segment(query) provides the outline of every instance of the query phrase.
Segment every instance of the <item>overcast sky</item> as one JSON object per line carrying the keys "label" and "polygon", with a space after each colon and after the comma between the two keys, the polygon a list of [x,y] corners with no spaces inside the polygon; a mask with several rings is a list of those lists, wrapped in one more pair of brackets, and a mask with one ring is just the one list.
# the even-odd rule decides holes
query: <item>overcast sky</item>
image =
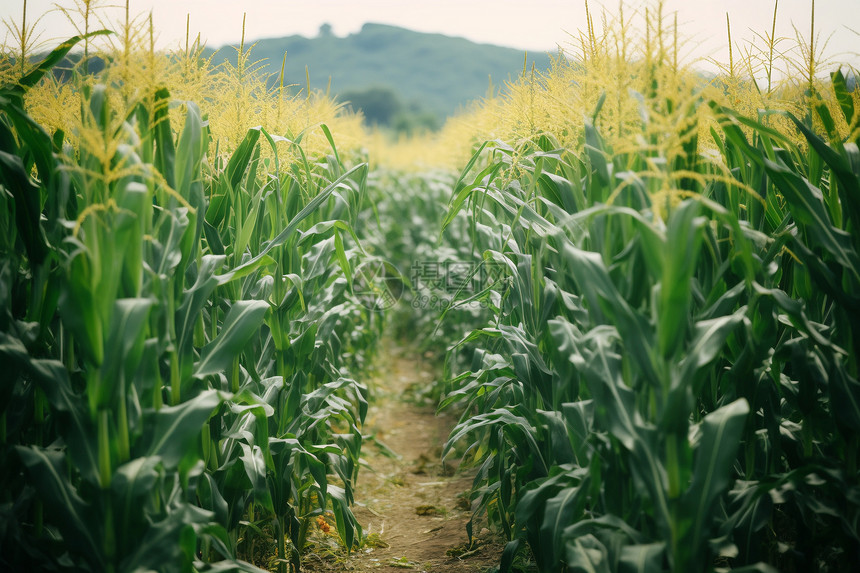
{"label": "overcast sky", "polygon": [[[365,22],[385,23],[422,31],[463,37],[478,42],[507,46],[530,51],[554,51],[570,42],[570,35],[585,27],[584,1],[578,0],[246,0],[131,0],[131,13],[152,13],[160,47],[177,47],[184,42],[186,15],[190,14],[192,37],[199,32],[210,48],[236,42],[240,39],[243,12],[247,13],[246,36],[248,40],[297,34],[314,37],[323,23],[330,23],[335,35],[342,36],[358,31]],[[763,34],[770,32],[773,10],[773,0],[665,0],[666,13],[677,11],[681,32],[694,40],[687,45],[691,57],[726,59],[726,11],[731,15],[733,42],[752,37],[751,29]],[[828,54],[836,61],[857,65],[860,59],[860,9],[858,0],[817,0],[816,5],[816,27],[824,40],[829,36]],[[810,23],[810,0],[780,0],[776,35],[795,37],[793,25],[808,36]],[[75,30],[57,13],[45,16],[39,26],[43,40],[70,36]],[[29,22],[58,4],[74,8],[75,0],[28,0]],[[0,0],[0,18],[20,22],[23,0]],[[589,3],[594,14],[604,7],[613,14],[619,5],[616,0],[601,2],[593,0]],[[625,1],[627,14],[655,3],[647,0]],[[118,4],[123,0],[101,0],[101,4]],[[119,17],[122,9],[113,11]]]}

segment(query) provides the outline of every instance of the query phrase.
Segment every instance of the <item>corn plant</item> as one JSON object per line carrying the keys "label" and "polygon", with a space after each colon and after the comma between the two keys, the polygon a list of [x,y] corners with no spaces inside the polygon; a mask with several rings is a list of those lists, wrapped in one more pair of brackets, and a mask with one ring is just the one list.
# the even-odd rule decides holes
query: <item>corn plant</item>
{"label": "corn plant", "polygon": [[[780,417],[765,417],[749,429],[745,482],[736,487],[733,519],[743,526],[743,550],[756,556],[762,549],[753,542],[769,536],[761,516],[772,514],[774,521],[788,521],[798,528],[798,545],[774,561],[797,561],[802,567],[815,568],[832,560],[852,560],[857,550],[857,530],[851,523],[858,510],[850,498],[856,487],[856,407],[858,398],[854,293],[858,247],[854,233],[858,178],[856,131],[846,138],[837,133],[831,113],[818,94],[813,94],[813,104],[805,120],[788,115],[808,145],[805,150],[762,124],[725,111],[721,152],[738,166],[737,174],[758,185],[768,201],[761,221],[774,241],[769,259],[779,262],[768,282],[757,286],[755,300],[761,311],[784,317],[770,325],[757,324],[740,365],[748,369],[758,360],[771,365],[763,384],[768,405],[791,408]],[[857,125],[852,96],[840,71],[833,74],[831,86],[846,125]],[[737,128],[744,123],[755,128],[749,140]],[[813,116],[819,119],[824,133],[817,133],[810,127]],[[811,512],[810,504],[829,510]],[[749,519],[758,511],[759,519]]]}
{"label": "corn plant", "polygon": [[[362,365],[377,334],[372,317],[351,294],[352,273],[363,252],[352,227],[364,195],[365,166],[344,168],[329,132],[333,155],[315,163],[279,165],[277,142],[301,149],[301,135],[290,140],[253,128],[227,160],[208,161],[209,133],[206,120],[193,102],[172,102],[166,89],[157,89],[139,101],[117,101],[107,86],[81,81],[81,124],[77,134],[48,133],[24,111],[24,95],[80,38],[67,42],[0,95],[3,174],[2,357],[11,370],[3,385],[3,564],[11,568],[34,563],[47,568],[119,571],[145,569],[186,571],[229,568],[258,571],[238,556],[253,553],[241,542],[264,521],[274,521],[279,568],[297,570],[309,520],[331,506],[347,549],[362,533],[349,508],[361,445],[360,426],[366,412],[366,389],[348,374]],[[180,104],[184,111],[184,127],[174,133],[168,108]],[[273,150],[261,160],[261,134]]]}
{"label": "corn plant", "polygon": [[[384,260],[390,270],[389,278],[401,299],[387,314],[391,336],[415,339],[422,350],[443,354],[451,340],[458,338],[486,319],[486,307],[470,297],[485,286],[483,269],[473,265],[474,248],[469,235],[470,222],[465,213],[449,225],[445,234],[438,233],[446,214],[446,200],[457,178],[455,174],[440,170],[410,174],[378,168],[371,176],[368,187],[371,208],[362,213],[361,233],[368,251]],[[439,385],[426,388],[430,394],[438,395]]]}
{"label": "corn plant", "polygon": [[[792,120],[810,144],[806,154],[779,131],[720,108],[722,136],[712,131],[725,163],[678,161],[648,151],[614,153],[590,122],[584,126],[580,153],[565,150],[546,135],[515,148],[499,141],[478,152],[472,162],[486,165],[471,181],[454,187],[447,222],[463,210],[471,213],[474,228],[493,229],[493,233],[472,233],[484,261],[499,264],[507,275],[485,294],[495,314],[489,324],[463,337],[459,344],[481,342],[470,367],[452,378],[443,407],[460,402],[466,409],[446,448],[465,447],[479,464],[472,494],[475,512],[485,511],[510,539],[500,567],[508,571],[518,550],[527,542],[540,571],[712,570],[720,563],[764,571],[788,563],[829,570],[857,552],[856,504],[850,501],[857,469],[850,429],[856,396],[851,297],[856,247],[848,231],[857,177],[854,141],[839,140],[824,104],[815,108],[830,138],[827,144],[801,120]],[[849,125],[856,120],[844,80],[835,74],[833,84]],[[752,127],[756,140],[749,142],[740,126]],[[696,150],[695,131],[690,131],[689,147]]]}

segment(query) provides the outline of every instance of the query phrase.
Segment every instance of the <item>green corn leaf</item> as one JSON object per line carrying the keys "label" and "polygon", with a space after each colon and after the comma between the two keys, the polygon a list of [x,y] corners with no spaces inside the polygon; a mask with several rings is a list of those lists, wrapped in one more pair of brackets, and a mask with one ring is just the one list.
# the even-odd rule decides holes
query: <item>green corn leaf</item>
{"label": "green corn leaf", "polygon": [[361,539],[362,535],[362,528],[356,520],[349,507],[349,502],[345,490],[342,488],[330,485],[328,495],[332,502],[332,506],[336,521],[337,530],[348,552],[351,551],[356,538]]}
{"label": "green corn leaf", "polygon": [[688,201],[675,208],[669,220],[666,238],[666,246],[671,245],[663,259],[663,273],[660,285],[660,299],[658,329],[658,347],[662,356],[667,359],[678,355],[685,350],[684,342],[688,329],[692,291],[690,284],[696,265],[703,237],[701,230],[705,220],[698,216],[699,206],[696,201]]}
{"label": "green corn leaf", "polygon": [[326,237],[331,230],[343,231],[348,233],[355,243],[356,246],[361,253],[366,253],[361,245],[361,241],[352,226],[347,222],[340,220],[328,220],[316,224],[306,231],[301,232],[301,238],[296,244],[300,246],[311,241],[313,237],[318,236]]}
{"label": "green corn leaf", "polygon": [[785,312],[797,329],[807,335],[818,344],[824,347],[832,347],[832,343],[822,330],[821,326],[815,324],[808,318],[804,302],[800,300],[789,297],[785,292],[779,289],[768,289],[762,286],[757,283],[753,283],[753,287],[757,295],[771,298],[778,308]]}
{"label": "green corn leaf", "polygon": [[593,534],[588,534],[584,536],[570,539],[566,543],[566,562],[571,571],[580,571],[584,573],[611,573],[607,549]]}
{"label": "green corn leaf", "polygon": [[136,505],[144,498],[152,493],[153,488],[159,478],[158,467],[162,460],[157,457],[141,457],[130,461],[117,468],[111,483],[112,492],[118,502],[118,507],[122,508],[128,518],[132,518],[135,514],[140,515],[140,507]]}
{"label": "green corn leaf", "polygon": [[206,200],[204,196],[203,185],[199,178],[193,180],[190,185],[187,200],[191,207],[188,211],[189,226],[184,232],[180,246],[180,250],[182,258],[182,270],[186,269],[191,260],[196,258],[200,245],[200,239],[203,232],[203,227],[204,217],[200,216],[206,207]]}
{"label": "green corn leaf", "polygon": [[353,273],[344,248],[342,236],[339,232],[335,232],[334,239],[336,258],[347,280],[348,284],[351,290],[353,283]]}
{"label": "green corn leaf", "polygon": [[841,69],[830,74],[834,92],[838,101],[847,125],[851,125],[854,118],[855,111],[853,97]]}
{"label": "green corn leaf", "polygon": [[186,111],[185,122],[176,149],[173,171],[175,175],[175,188],[179,194],[187,199],[191,198],[191,184],[199,177],[200,165],[207,151],[208,141],[207,133],[200,115],[199,107],[192,102],[186,102]]}
{"label": "green corn leaf", "polygon": [[269,251],[285,243],[298,229],[299,224],[310,215],[318,210],[322,204],[326,201],[336,189],[343,185],[346,180],[353,175],[367,169],[367,164],[359,164],[349,170],[329,185],[316,196],[297,214],[292,218],[288,224],[258,255],[236,268],[225,276],[225,281],[241,276],[260,266],[265,259],[272,260],[268,255]]}
{"label": "green corn leaf", "polygon": [[552,557],[545,562],[556,563],[563,553],[563,546],[561,533],[568,524],[574,523],[583,518],[583,510],[587,501],[588,481],[586,480],[578,486],[565,488],[555,496],[546,500],[544,507],[544,518],[540,528],[541,538],[548,541],[547,545],[552,548]]}
{"label": "green corn leaf", "polygon": [[492,164],[480,172],[475,178],[473,183],[462,188],[458,188],[457,192],[448,208],[448,213],[443,221],[440,233],[444,233],[446,229],[453,221],[461,209],[464,203],[475,191],[483,186],[488,186],[492,181],[497,173],[503,168],[504,164],[500,162]]}
{"label": "green corn leaf", "polygon": [[101,528],[101,523],[91,512],[84,501],[75,490],[67,477],[65,457],[61,451],[43,449],[33,446],[15,446],[16,451],[27,468],[31,482],[38,492],[49,514],[57,517],[56,521],[68,548],[85,557],[93,567],[104,570],[105,565],[100,543],[95,540]]}
{"label": "green corn leaf", "polygon": [[655,385],[660,385],[652,360],[652,342],[654,335],[651,325],[640,315],[633,310],[615,286],[599,254],[580,250],[569,244],[564,244],[563,254],[567,269],[576,281],[589,303],[589,312],[593,317],[593,321],[598,324],[604,322],[607,313],[613,318],[619,332],[625,332],[624,340],[627,348],[648,381]]}
{"label": "green corn leaf", "polygon": [[116,526],[119,537],[120,553],[132,552],[139,542],[142,531],[146,529],[146,516],[142,509],[147,503],[153,494],[160,476],[158,471],[161,461],[159,457],[142,457],[133,460],[118,467],[114,473],[111,483],[111,491],[115,513]]}
{"label": "green corn leaf", "polygon": [[275,512],[270,491],[267,484],[266,477],[266,464],[260,447],[255,445],[251,446],[241,442],[242,453],[239,457],[244,466],[245,472],[249,479],[252,487],[255,501],[271,512]]}
{"label": "green corn leaf", "polygon": [[668,530],[670,522],[667,494],[666,472],[657,456],[657,437],[654,429],[642,421],[636,407],[636,395],[622,380],[621,356],[612,350],[612,342],[619,334],[609,327],[597,327],[588,333],[582,343],[582,354],[576,358],[577,367],[583,370],[595,405],[595,419],[596,427],[605,429],[631,453],[635,461],[631,468],[640,478],[652,499],[658,521]]}
{"label": "green corn leaf", "polygon": [[[229,558],[225,554],[225,560],[212,563],[207,563],[204,569],[200,569],[204,573],[233,573],[237,572],[248,573],[270,573],[269,570],[262,569],[242,560]],[[203,530],[211,537],[214,526],[208,526]],[[225,541],[230,541],[227,533],[221,528]],[[226,553],[226,549],[227,543],[224,543]]]}
{"label": "green corn leaf", "polygon": [[[821,94],[816,91],[815,94],[816,102],[812,105],[828,137],[833,141],[839,142],[839,137],[836,131],[835,122],[828,106],[821,98]],[[818,181],[820,177],[812,176],[814,169],[810,169],[810,178],[814,181]],[[811,167],[816,159],[808,158]]]}
{"label": "green corn leaf", "polygon": [[176,151],[169,119],[169,111],[168,107],[170,95],[166,88],[160,88],[155,92],[152,106],[153,114],[151,132],[156,147],[154,161],[155,166],[162,174],[167,184],[172,188],[176,188],[175,168],[176,164]]}
{"label": "green corn leaf", "polygon": [[238,190],[240,182],[244,177],[254,155],[261,132],[261,128],[257,127],[249,129],[245,136],[229,159],[225,172],[230,186],[233,190]]}
{"label": "green corn leaf", "polygon": [[524,524],[541,515],[548,500],[556,496],[561,492],[570,489],[575,489],[581,484],[586,475],[584,468],[578,468],[572,471],[566,471],[547,478],[529,483],[517,501],[516,512],[516,519],[518,523]]}
{"label": "green corn leaf", "polygon": [[564,403],[561,405],[563,414],[565,419],[565,425],[569,434],[569,440],[577,459],[577,463],[582,466],[588,466],[589,445],[587,441],[592,431],[595,406],[593,400],[584,400],[573,403]]}
{"label": "green corn leaf", "polygon": [[631,389],[626,385],[621,377],[620,356],[612,350],[612,342],[618,335],[616,331],[609,327],[598,327],[587,333],[580,345],[593,344],[593,349],[583,348],[575,358],[575,365],[588,374],[589,388],[597,406],[595,416],[627,449],[632,451],[638,438],[638,434],[635,405],[635,396]]}
{"label": "green corn leaf", "polygon": [[205,220],[216,230],[223,225],[226,218],[230,210],[231,198],[231,194],[228,189],[228,185],[225,173],[221,172],[218,176],[217,183],[211,190],[209,198],[209,203],[205,213]]}
{"label": "green corn leaf", "polygon": [[603,141],[592,122],[586,121],[584,128],[585,130],[585,149],[592,168],[594,169],[602,189],[601,194],[597,196],[602,198],[608,196],[610,188],[610,169],[606,157]]}
{"label": "green corn leaf", "polygon": [[634,544],[641,545],[646,544],[647,538],[643,533],[634,528],[623,519],[613,514],[606,514],[599,517],[590,519],[584,519],[577,522],[566,527],[563,535],[568,539],[573,538],[580,537],[586,534],[590,533],[599,535],[601,530],[617,533],[628,541]]}
{"label": "green corn leaf", "polygon": [[779,573],[779,569],[763,562],[753,564],[741,567],[736,567],[731,569],[732,573]]}
{"label": "green corn leaf", "polygon": [[321,128],[331,148],[335,158],[336,164],[340,165],[342,163],[335,144],[334,139],[327,125],[325,124],[321,124]]}
{"label": "green corn leaf", "polygon": [[[732,482],[731,467],[736,455],[749,410],[749,405],[745,399],[739,399],[709,414],[703,419],[701,429],[701,438],[697,446],[690,488],[682,496],[681,505],[684,517],[689,526],[682,538],[681,544],[690,564],[700,562],[703,557],[700,552],[704,550],[705,540],[709,538],[709,530],[713,517],[713,506],[717,499],[727,492]],[[680,562],[673,565],[681,568]]]}
{"label": "green corn leaf", "polygon": [[491,143],[485,140],[473,154],[462,171],[456,183],[454,184],[453,189],[455,194],[459,193],[464,180],[482,155],[483,150]]}
{"label": "green corn leaf", "polygon": [[254,258],[223,274],[217,276],[218,280],[218,286],[225,285],[237,280],[241,279],[261,269],[275,265],[277,261],[267,254]]}
{"label": "green corn leaf", "polygon": [[14,200],[15,219],[18,233],[22,240],[28,256],[33,265],[39,265],[45,260],[49,251],[43,228],[40,223],[41,211],[41,190],[28,176],[21,158],[4,151],[0,151],[0,181],[7,190],[12,193]]}
{"label": "green corn leaf", "polygon": [[574,213],[584,208],[584,199],[581,194],[576,192],[571,181],[564,177],[546,171],[540,174],[539,183],[543,195],[548,197],[554,204],[560,206],[568,213]]}
{"label": "green corn leaf", "polygon": [[849,234],[833,226],[828,213],[823,204],[823,197],[821,191],[812,185],[805,179],[785,166],[777,164],[768,160],[764,160],[765,168],[788,202],[795,219],[804,226],[810,236],[819,246],[823,248],[860,281],[860,258],[853,247],[853,240]]}
{"label": "green corn leaf", "polygon": [[694,378],[700,369],[704,368],[719,356],[724,351],[726,338],[742,323],[747,311],[747,307],[742,307],[730,315],[697,322],[695,326],[695,333],[692,341],[685,351],[685,357],[680,361],[681,373],[679,381],[688,382]]}
{"label": "green corn leaf", "polygon": [[225,371],[231,364],[234,358],[240,354],[249,340],[258,330],[262,324],[269,305],[263,301],[237,301],[231,308],[225,319],[219,335],[201,350],[201,360],[195,365],[194,376],[203,377]]}
{"label": "green corn leaf", "polygon": [[204,472],[201,476],[197,488],[197,496],[200,506],[205,509],[214,513],[215,519],[218,523],[227,523],[229,511],[227,502],[224,498],[213,475],[208,472]]}
{"label": "green corn leaf", "polygon": [[225,254],[225,249],[217,229],[204,218],[203,225],[204,235],[211,254],[220,256]]}
{"label": "green corn leaf", "polygon": [[276,143],[279,142],[283,142],[294,145],[294,142],[284,137],[270,134],[267,130],[261,128],[261,132],[268,142],[271,149],[275,167],[274,177],[276,181],[275,188],[275,192],[277,196],[277,202],[279,209],[282,204],[281,189],[280,180],[281,174],[280,159]]}
{"label": "green corn leaf", "polygon": [[158,240],[153,242],[154,258],[153,265],[158,275],[171,276],[182,261],[182,240],[191,223],[188,212],[186,208],[168,210],[163,216],[159,218],[153,233]]}
{"label": "green corn leaf", "polygon": [[[23,104],[16,104],[0,95],[0,108],[11,121],[16,133],[14,137],[5,122],[0,122],[0,150],[19,156],[31,154],[42,184],[47,190],[54,190],[53,184],[57,170],[57,162],[53,153],[53,144],[50,137],[43,127],[24,111]],[[55,217],[63,215],[62,211],[55,208],[49,209],[49,213]],[[24,144],[20,150],[15,142],[18,138]],[[61,209],[66,206],[61,204],[56,206]],[[57,200],[63,195],[58,193]],[[19,178],[16,174],[12,178]]]}
{"label": "green corn leaf", "polygon": [[134,541],[133,551],[122,560],[128,571],[145,571],[162,570],[178,573],[188,570],[183,564],[191,562],[195,556],[197,548],[195,530],[202,530],[211,523],[212,513],[184,502],[170,507],[164,517],[153,521]]}
{"label": "green corn leaf", "polygon": [[719,292],[719,296],[714,300],[712,304],[699,313],[697,318],[705,320],[711,319],[727,315],[732,309],[736,308],[744,293],[746,285],[742,282],[738,282],[735,286],[723,291],[714,289],[709,297],[709,301]]}
{"label": "green corn leaf", "polygon": [[233,249],[234,247],[233,255],[235,261],[240,262],[255,230],[258,220],[258,214],[261,203],[261,200],[264,188],[261,188],[252,199],[252,206],[241,225],[239,231],[234,240]]}
{"label": "green corn leaf", "polygon": [[274,464],[269,444],[269,419],[274,416],[274,408],[257,396],[253,394],[246,388],[234,395],[230,407],[231,412],[239,416],[240,420],[246,418],[245,413],[250,413],[254,419],[245,419],[242,426],[245,432],[250,431],[252,435],[251,439],[245,440],[259,450],[267,470],[275,471]]}
{"label": "green corn leaf", "polygon": [[510,573],[515,558],[522,546],[524,541],[521,537],[516,539],[509,541],[505,546],[500,559],[499,573]]}
{"label": "green corn leaf", "polygon": [[[835,300],[844,308],[855,314],[860,312],[860,298],[853,292],[844,288],[841,277],[832,269],[830,265],[808,247],[801,240],[795,239],[792,244],[793,250],[806,267],[810,276],[816,284],[820,288]],[[829,341],[823,344],[827,346],[832,345]],[[778,303],[780,299],[775,299]]]}
{"label": "green corn leaf", "polygon": [[99,30],[83,35],[74,36],[65,41],[47,55],[35,68],[28,72],[13,85],[3,86],[3,92],[12,93],[21,96],[34,86],[56,65],[61,62],[68,53],[76,44],[85,39],[103,35],[108,35],[114,33],[109,30]]}
{"label": "green corn leaf", "polygon": [[192,446],[199,437],[201,430],[213,412],[226,397],[223,393],[213,390],[208,390],[183,403],[176,406],[165,406],[155,413],[155,418],[146,450],[148,456],[160,456],[165,468],[172,469],[178,466],[183,457],[197,450]]}
{"label": "green corn leaf", "polygon": [[153,301],[149,299],[137,298],[135,299],[119,299],[114,302],[108,338],[105,342],[106,346],[105,359],[100,376],[89,378],[92,384],[88,385],[87,393],[90,400],[90,405],[93,412],[98,408],[109,406],[119,390],[119,382],[125,378],[125,373],[134,374],[142,356],[145,327]]}
{"label": "green corn leaf", "polygon": [[29,365],[32,377],[45,394],[52,407],[59,413],[58,419],[62,424],[71,459],[83,478],[91,484],[99,484],[99,473],[98,456],[96,450],[96,430],[87,410],[85,398],[74,392],[68,372],[62,363],[52,360],[32,360]]}
{"label": "green corn leaf", "polygon": [[[857,170],[858,164],[857,157],[857,145],[853,143],[839,144],[836,150],[831,147],[795,117],[791,115],[790,117],[812,147],[821,157],[831,170],[839,185],[839,194],[841,206],[852,222],[855,230],[860,228],[860,174]],[[846,228],[845,223],[841,227]]]}
{"label": "green corn leaf", "polygon": [[136,181],[128,181],[125,185],[121,185],[117,200],[120,209],[115,218],[114,227],[116,234],[116,246],[122,259],[122,276],[121,293],[128,297],[141,297],[143,287],[144,265],[144,229],[146,214],[152,202],[152,197],[145,185]]}
{"label": "green corn leaf", "polygon": [[536,417],[541,420],[548,434],[549,442],[549,448],[553,453],[553,457],[556,464],[567,464],[575,461],[575,453],[570,440],[572,433],[568,429],[566,425],[568,418],[563,415],[562,411],[535,409]]}
{"label": "green corn leaf", "polygon": [[18,338],[5,331],[5,324],[0,331],[0,359],[7,369],[5,375],[0,383],[0,414],[4,413],[13,403],[12,397],[19,379],[20,373],[29,366],[31,359],[27,350],[22,341]]}
{"label": "green corn leaf", "polygon": [[652,543],[650,544],[641,544],[625,545],[621,547],[618,568],[618,573],[657,573],[663,571],[662,565],[665,552],[665,543]]}
{"label": "green corn leaf", "polygon": [[[749,144],[738,124],[748,127],[759,137],[764,137],[781,147],[789,150],[793,156],[799,156],[798,151],[790,136],[771,126],[765,125],[759,121],[743,116],[737,112],[720,106],[714,102],[709,102],[710,107],[724,120],[721,125],[728,139],[758,164],[760,164],[761,152]],[[784,115],[784,112],[770,112]]]}
{"label": "green corn leaf", "polygon": [[216,274],[223,264],[226,258],[222,255],[203,255],[200,260],[197,267],[197,274],[194,284],[183,292],[182,299],[176,314],[177,351],[182,360],[186,360],[191,357],[194,325],[218,283],[218,278]]}
{"label": "green corn leaf", "polygon": [[855,433],[860,432],[860,383],[846,372],[844,365],[838,363],[834,365],[830,380],[831,405],[838,420],[844,427]]}

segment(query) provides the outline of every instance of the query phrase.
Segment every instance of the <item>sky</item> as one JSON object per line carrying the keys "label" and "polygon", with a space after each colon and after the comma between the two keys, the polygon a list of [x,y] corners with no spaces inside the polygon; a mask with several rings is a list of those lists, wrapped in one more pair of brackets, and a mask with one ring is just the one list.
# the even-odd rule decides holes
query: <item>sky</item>
{"label": "sky", "polygon": [[[322,24],[331,24],[334,35],[343,36],[359,31],[365,22],[391,24],[419,31],[462,37],[478,42],[512,47],[526,51],[557,52],[558,47],[569,48],[572,36],[585,27],[585,1],[579,0],[246,0],[130,0],[131,14],[152,14],[160,48],[176,48],[184,44],[188,14],[192,38],[199,33],[208,46],[215,47],[238,42],[241,36],[243,12],[246,16],[246,40],[299,34],[310,37],[316,36]],[[733,45],[752,39],[755,33],[770,34],[774,4],[773,0],[664,0],[664,13],[677,13],[680,32],[690,40],[684,45],[687,62],[708,70],[707,58],[727,60],[726,13],[730,15]],[[828,40],[826,53],[833,62],[860,65],[860,8],[857,0],[819,0],[815,4],[815,25],[822,41]],[[49,11],[58,4],[73,10],[77,0],[28,0],[28,22],[45,13],[37,27],[43,40],[67,38],[76,32],[61,13]],[[781,0],[778,7],[777,36],[795,37],[795,29],[809,36],[811,0]],[[20,23],[24,0],[0,0],[0,17],[6,22]],[[610,14],[617,13],[618,0],[592,1],[588,3],[597,23],[603,7]],[[656,2],[649,0],[626,0],[625,17]],[[102,5],[120,4],[124,0],[95,0]],[[110,11],[119,19],[125,9],[116,8]]]}

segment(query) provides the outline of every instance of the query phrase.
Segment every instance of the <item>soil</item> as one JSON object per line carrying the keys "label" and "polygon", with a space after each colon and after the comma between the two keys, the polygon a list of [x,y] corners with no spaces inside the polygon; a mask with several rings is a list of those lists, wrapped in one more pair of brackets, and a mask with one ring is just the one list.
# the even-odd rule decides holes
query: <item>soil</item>
{"label": "soil", "polygon": [[433,357],[420,355],[406,347],[390,343],[383,346],[376,377],[370,384],[373,399],[363,432],[368,439],[361,451],[367,465],[361,469],[355,492],[354,512],[364,531],[367,542],[348,556],[325,551],[318,531],[316,544],[303,557],[303,572],[343,571],[385,573],[411,571],[428,573],[483,572],[498,564],[503,546],[480,522],[473,525],[473,545],[468,544],[466,525],[471,514],[467,494],[474,472],[458,471],[456,460],[441,462],[442,447],[456,420],[449,414],[436,415],[433,401],[420,398],[438,374]]}

